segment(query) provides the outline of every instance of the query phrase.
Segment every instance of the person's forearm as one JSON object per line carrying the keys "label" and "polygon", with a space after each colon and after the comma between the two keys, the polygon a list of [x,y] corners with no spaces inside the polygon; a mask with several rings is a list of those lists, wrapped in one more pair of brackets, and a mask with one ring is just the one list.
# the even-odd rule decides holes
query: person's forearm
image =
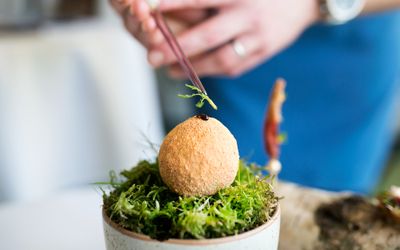
{"label": "person's forearm", "polygon": [[370,13],[377,12],[394,9],[399,8],[400,8],[400,0],[367,0],[366,3],[363,13],[367,14]]}

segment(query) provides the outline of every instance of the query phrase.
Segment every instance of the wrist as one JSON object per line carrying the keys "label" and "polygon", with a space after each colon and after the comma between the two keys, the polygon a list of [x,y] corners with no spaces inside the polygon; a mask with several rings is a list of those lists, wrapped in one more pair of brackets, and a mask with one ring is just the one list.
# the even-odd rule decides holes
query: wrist
{"label": "wrist", "polygon": [[308,24],[311,25],[318,22],[322,20],[320,8],[320,0],[305,0],[309,6],[309,13]]}

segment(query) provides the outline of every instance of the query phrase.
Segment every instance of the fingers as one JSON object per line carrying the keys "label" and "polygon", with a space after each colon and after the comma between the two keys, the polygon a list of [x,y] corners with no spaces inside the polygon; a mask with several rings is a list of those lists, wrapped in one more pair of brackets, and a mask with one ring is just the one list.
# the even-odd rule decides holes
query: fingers
{"label": "fingers", "polygon": [[[259,54],[256,53],[243,60],[243,62],[239,65],[228,70],[224,70],[222,69],[219,71],[215,70],[215,71],[203,74],[204,73],[199,73],[200,78],[201,77],[214,76],[223,76],[236,77],[246,73],[247,72],[261,64],[264,60],[265,58],[263,57]],[[183,79],[187,78],[186,77],[181,69],[175,68],[174,69],[169,71],[170,76],[174,78]]]}
{"label": "fingers", "polygon": [[219,6],[230,4],[236,1],[237,0],[162,0],[159,7],[161,11],[167,11],[181,9],[185,9],[189,8],[191,9],[200,8],[200,9]]}
{"label": "fingers", "polygon": [[143,0],[110,0],[111,5],[112,5],[125,20],[128,14],[127,12],[132,15],[140,22],[142,22],[141,27],[142,27],[142,31],[149,32],[150,32],[156,29],[156,24],[153,18],[151,18],[150,11],[150,9],[147,3]]}
{"label": "fingers", "polygon": [[[186,54],[190,57],[205,53],[226,43],[249,29],[249,24],[246,22],[238,22],[232,25],[232,20],[241,20],[241,13],[236,11],[227,11],[224,12],[203,22],[178,36],[177,38],[179,43]],[[167,64],[175,63],[177,60],[166,42],[149,52],[149,60],[152,65],[156,67]],[[153,60],[153,54],[162,55],[162,60]],[[160,59],[161,55],[157,58]]]}
{"label": "fingers", "polygon": [[145,32],[151,32],[155,31],[157,27],[154,19],[152,18],[148,18],[142,22],[142,30]]}
{"label": "fingers", "polygon": [[[240,57],[235,51],[231,42],[218,49],[203,56],[201,56],[193,60],[193,65],[197,73],[202,76],[225,75],[231,75],[236,72],[237,68],[242,68],[241,66],[259,50],[262,45],[256,34],[244,34],[234,40],[241,44],[245,50],[246,57],[244,58]],[[179,65],[175,65],[170,68],[170,74],[175,77],[185,77]]]}
{"label": "fingers", "polygon": [[187,23],[189,25],[193,25],[199,23],[199,22],[204,20],[210,16],[210,12],[208,10],[200,9],[184,9],[186,10],[171,11],[167,13],[167,17],[169,17],[178,21]]}
{"label": "fingers", "polygon": [[110,3],[113,8],[121,15],[123,14],[123,12],[136,0],[110,0]]}
{"label": "fingers", "polygon": [[145,0],[134,0],[132,7],[133,8],[133,12],[138,19],[139,21],[143,21],[149,18],[150,18],[151,11],[149,6],[146,2]]}
{"label": "fingers", "polygon": [[266,60],[261,54],[257,53],[254,54],[245,60],[244,59],[243,63],[234,68],[233,68],[225,75],[232,77],[236,77],[242,75],[256,67]]}
{"label": "fingers", "polygon": [[131,34],[133,36],[144,46],[147,48],[149,48],[158,44],[162,42],[163,41],[163,37],[160,31],[156,30],[149,32],[144,32],[143,29],[143,23],[139,22],[136,17],[132,16],[127,10],[123,15],[123,18],[125,27]]}
{"label": "fingers", "polygon": [[150,46],[149,45],[149,42],[147,38],[141,30],[141,24],[135,17],[130,14],[128,10],[122,14],[125,27],[131,34],[133,36],[141,43],[146,47]]}
{"label": "fingers", "polygon": [[147,34],[149,38],[149,43],[150,47],[152,47],[156,46],[164,41],[164,38],[161,32],[157,29]]}
{"label": "fingers", "polygon": [[161,43],[163,41],[163,37],[161,33],[157,28],[154,19],[149,15],[150,11],[147,5],[143,0],[110,0],[111,4],[121,16],[123,20],[125,26],[128,31],[141,43],[147,48],[154,46]]}

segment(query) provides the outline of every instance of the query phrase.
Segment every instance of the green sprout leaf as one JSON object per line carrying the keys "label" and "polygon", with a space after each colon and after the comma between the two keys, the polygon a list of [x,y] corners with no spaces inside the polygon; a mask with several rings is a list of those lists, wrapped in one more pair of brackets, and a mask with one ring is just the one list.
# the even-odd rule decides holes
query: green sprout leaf
{"label": "green sprout leaf", "polygon": [[213,109],[217,110],[218,108],[208,95],[204,94],[200,89],[192,85],[186,84],[185,85],[185,86],[193,91],[197,92],[196,93],[183,95],[181,94],[180,94],[177,96],[184,99],[188,99],[196,97],[200,97],[200,100],[196,103],[196,107],[198,108],[202,108],[204,105],[205,101],[207,101]]}

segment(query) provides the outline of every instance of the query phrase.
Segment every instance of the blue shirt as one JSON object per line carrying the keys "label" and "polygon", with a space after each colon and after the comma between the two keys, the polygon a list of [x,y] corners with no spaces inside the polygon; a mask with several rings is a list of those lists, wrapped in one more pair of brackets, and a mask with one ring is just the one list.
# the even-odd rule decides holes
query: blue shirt
{"label": "blue shirt", "polygon": [[398,118],[395,109],[399,94],[400,50],[400,14],[394,12],[360,18],[345,25],[337,26],[318,25],[310,28],[289,48],[271,60],[262,64],[247,74],[235,79],[223,78],[204,79],[208,93],[219,106],[219,111],[207,110],[209,114],[221,120],[237,138],[241,157],[264,165],[267,160],[262,139],[262,129],[266,106],[272,86],[276,78],[281,77],[287,79],[287,101],[284,106],[284,122],[280,130],[288,133],[288,140],[282,147],[281,159],[283,166],[280,178],[304,185],[336,191],[347,190],[364,193],[371,192],[380,177],[388,156],[394,135],[394,125]]}

